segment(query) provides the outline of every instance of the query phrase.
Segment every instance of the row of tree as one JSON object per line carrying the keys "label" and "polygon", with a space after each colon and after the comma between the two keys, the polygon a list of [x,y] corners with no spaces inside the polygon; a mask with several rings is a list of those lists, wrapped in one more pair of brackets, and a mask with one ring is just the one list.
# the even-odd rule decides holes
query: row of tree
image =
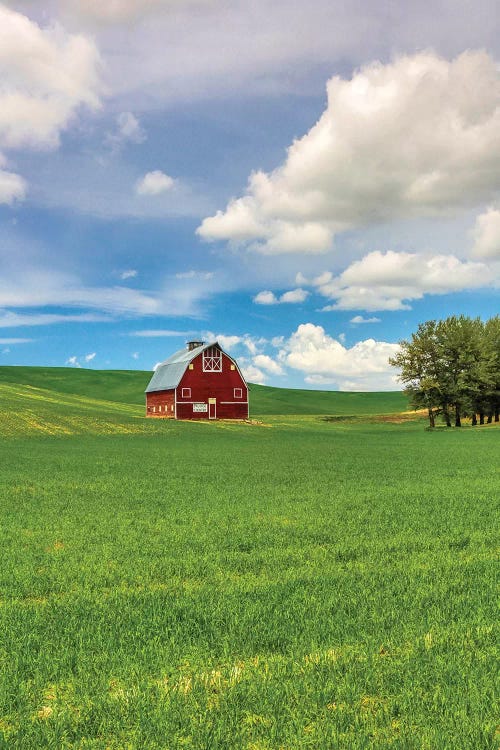
{"label": "row of tree", "polygon": [[455,426],[460,427],[462,417],[470,417],[473,425],[499,420],[500,402],[500,315],[483,322],[480,318],[471,318],[462,315],[449,317],[441,321],[429,321],[421,324],[409,340],[401,340],[399,353],[389,360],[390,364],[400,369],[400,380],[414,408],[425,408],[428,412],[430,426],[434,428],[437,415],[441,414],[447,426],[451,426],[453,418]]}

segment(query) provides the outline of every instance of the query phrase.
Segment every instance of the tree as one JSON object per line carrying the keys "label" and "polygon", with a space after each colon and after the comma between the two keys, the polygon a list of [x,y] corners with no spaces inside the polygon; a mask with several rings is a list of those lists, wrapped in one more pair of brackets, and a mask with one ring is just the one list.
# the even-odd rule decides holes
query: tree
{"label": "tree", "polygon": [[486,377],[485,389],[486,391],[486,401],[488,409],[489,417],[494,417],[495,422],[500,421],[500,316],[498,315],[486,321],[484,326],[483,339],[483,359],[485,363]]}
{"label": "tree", "polygon": [[410,340],[401,340],[399,353],[388,362],[401,370],[399,377],[414,408],[427,408],[430,426],[434,428],[436,415],[442,413],[447,426],[451,426],[450,407],[454,410],[455,426],[460,427],[462,416],[471,415],[473,425],[477,424],[477,414],[482,425],[486,415],[489,421],[500,420],[500,317],[496,316],[484,323],[479,319],[462,315],[449,317],[442,321],[430,321],[420,324]]}
{"label": "tree", "polygon": [[409,397],[413,408],[427,408],[430,426],[434,428],[436,415],[442,412],[447,413],[447,401],[442,391],[443,374],[439,357],[436,321],[429,321],[419,325],[417,332],[412,335],[410,340],[403,340],[399,342],[400,349],[396,356],[388,360],[390,364],[401,370],[399,380],[405,385],[404,391]]}
{"label": "tree", "polygon": [[460,316],[451,316],[437,324],[436,331],[438,354],[441,365],[441,386],[446,393],[446,399],[455,409],[455,426],[461,427],[461,415],[471,411],[472,404],[481,392],[481,382],[482,374],[485,378],[487,373],[481,370],[482,362],[482,350],[483,322],[478,318],[473,319],[462,315]]}

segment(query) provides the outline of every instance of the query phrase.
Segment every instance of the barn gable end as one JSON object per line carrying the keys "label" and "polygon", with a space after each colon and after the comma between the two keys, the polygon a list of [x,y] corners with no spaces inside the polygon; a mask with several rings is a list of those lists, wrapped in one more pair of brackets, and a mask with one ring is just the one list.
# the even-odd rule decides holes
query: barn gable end
{"label": "barn gable end", "polygon": [[248,419],[248,386],[235,360],[222,350],[217,341],[207,344],[200,342],[188,342],[188,348],[175,353],[157,368],[146,390],[146,417],[189,419]]}

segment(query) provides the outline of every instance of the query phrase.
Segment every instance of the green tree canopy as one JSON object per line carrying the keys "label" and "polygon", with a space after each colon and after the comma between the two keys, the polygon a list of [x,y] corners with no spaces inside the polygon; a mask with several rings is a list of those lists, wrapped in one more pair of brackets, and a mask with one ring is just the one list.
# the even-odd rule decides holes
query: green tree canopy
{"label": "green tree canopy", "polygon": [[400,351],[388,362],[400,370],[399,378],[414,408],[427,408],[431,428],[435,425],[436,415],[442,414],[447,425],[451,427],[450,410],[454,411],[455,426],[461,426],[461,417],[470,414],[475,425],[478,413],[482,423],[485,413],[490,421],[499,419],[500,390],[500,317],[496,316],[484,323],[478,318],[472,318],[463,315],[449,317],[441,321],[432,320],[421,324],[409,340],[400,341]]}

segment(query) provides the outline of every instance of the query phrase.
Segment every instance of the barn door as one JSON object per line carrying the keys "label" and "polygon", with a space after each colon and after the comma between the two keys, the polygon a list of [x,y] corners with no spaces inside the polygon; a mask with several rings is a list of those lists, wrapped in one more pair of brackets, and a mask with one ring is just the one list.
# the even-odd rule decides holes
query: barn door
{"label": "barn door", "polygon": [[216,398],[209,398],[208,401],[208,413],[209,419],[216,419]]}

